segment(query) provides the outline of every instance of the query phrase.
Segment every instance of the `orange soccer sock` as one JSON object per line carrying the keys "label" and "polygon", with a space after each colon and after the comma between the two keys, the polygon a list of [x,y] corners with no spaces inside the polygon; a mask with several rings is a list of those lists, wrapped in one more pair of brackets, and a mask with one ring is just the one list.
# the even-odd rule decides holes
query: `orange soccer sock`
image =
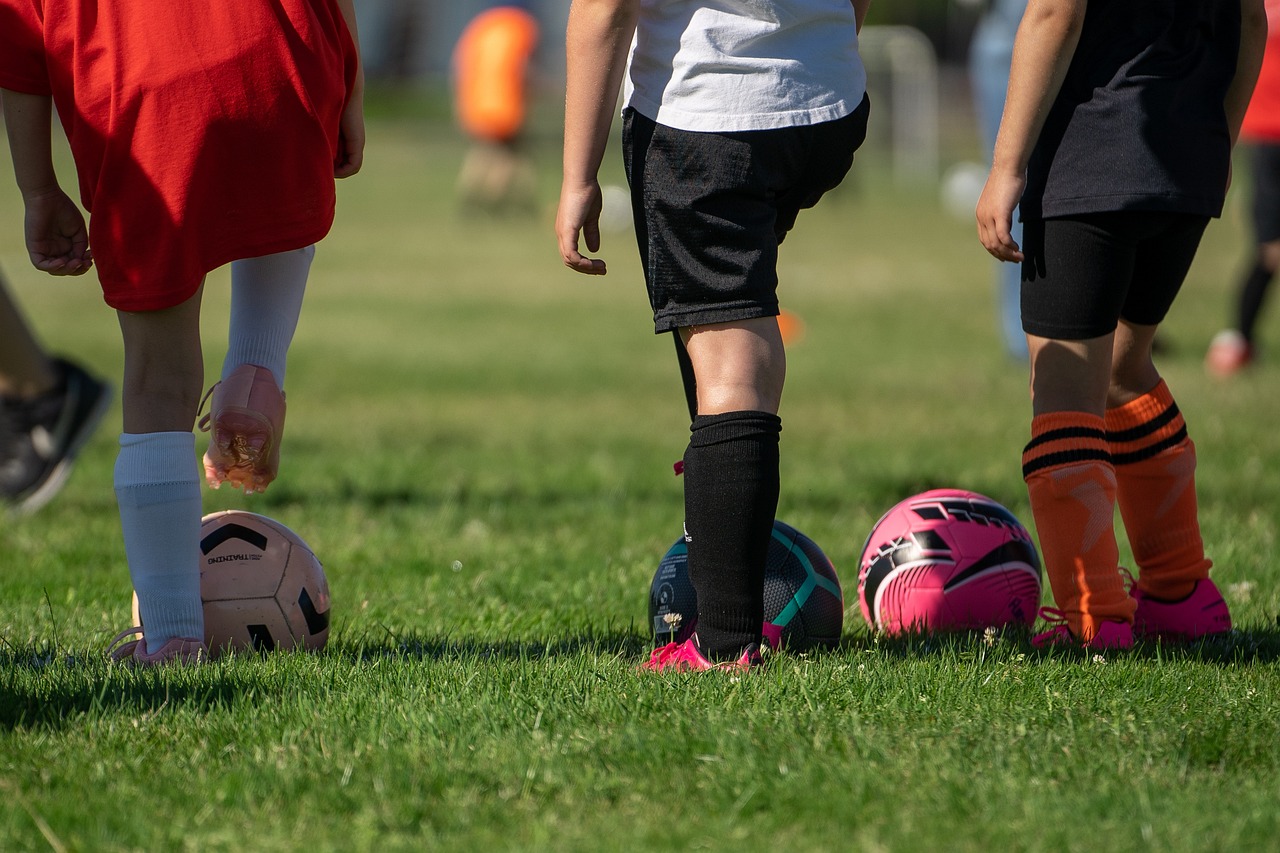
{"label": "orange soccer sock", "polygon": [[1086,642],[1092,639],[1102,622],[1131,622],[1136,603],[1130,596],[1120,572],[1114,526],[1116,483],[1101,417],[1081,412],[1056,412],[1036,416],[1032,423],[1032,438],[1023,453],[1023,473],[1028,489],[1044,562],[1057,607],[1063,611],[1073,635]]}
{"label": "orange soccer sock", "polygon": [[1185,422],[1163,380],[1152,391],[1106,413],[1105,422],[1108,443],[1116,473],[1120,512],[1138,567],[1140,589],[1157,599],[1177,600],[1191,594],[1197,581],[1207,577],[1211,563],[1205,556],[1199,523],[1195,485],[1196,454],[1194,445],[1187,434]]}

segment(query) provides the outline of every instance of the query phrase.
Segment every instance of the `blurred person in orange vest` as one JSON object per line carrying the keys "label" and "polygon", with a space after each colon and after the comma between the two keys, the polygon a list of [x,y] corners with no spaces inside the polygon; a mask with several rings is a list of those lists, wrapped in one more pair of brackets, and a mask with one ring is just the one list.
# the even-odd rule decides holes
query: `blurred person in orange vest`
{"label": "blurred person in orange vest", "polygon": [[465,28],[455,48],[452,65],[456,114],[460,126],[473,142],[464,159],[458,179],[458,193],[465,207],[487,210],[533,207],[535,184],[534,170],[522,144],[528,109],[529,67],[539,39],[539,27],[533,15],[517,4],[508,4],[493,7],[474,18]]}

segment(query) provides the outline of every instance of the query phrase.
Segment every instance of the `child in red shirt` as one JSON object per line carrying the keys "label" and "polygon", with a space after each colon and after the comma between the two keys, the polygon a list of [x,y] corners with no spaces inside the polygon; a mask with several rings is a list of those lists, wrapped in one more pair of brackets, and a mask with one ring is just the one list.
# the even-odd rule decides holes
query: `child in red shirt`
{"label": "child in red shirt", "polygon": [[[143,664],[199,660],[205,653],[197,558],[201,503],[192,431],[204,381],[198,322],[205,273],[232,261],[232,312],[229,351],[205,421],[214,434],[204,462],[207,481],[261,491],[276,475],[284,413],[284,361],[296,323],[315,242],[327,234],[334,216],[334,179],[357,173],[363,157],[362,78],[355,39],[354,0],[307,0],[137,7],[69,0],[0,0],[0,90],[17,180],[26,208],[25,237],[32,264],[53,275],[79,275],[96,265],[106,302],[117,310],[124,343],[123,426],[115,478],[129,567],[146,629],[143,639],[120,647],[115,656]],[[60,185],[51,158],[51,120],[55,106],[68,138],[89,223]]]}
{"label": "child in red shirt", "polygon": [[1250,205],[1249,210],[1253,235],[1243,273],[1237,281],[1232,307],[1234,324],[1215,335],[1206,354],[1205,367],[1211,375],[1225,379],[1251,366],[1257,357],[1256,326],[1263,312],[1270,286],[1280,266],[1280,0],[1267,0],[1268,36],[1258,79],[1240,130],[1240,139],[1248,147]]}

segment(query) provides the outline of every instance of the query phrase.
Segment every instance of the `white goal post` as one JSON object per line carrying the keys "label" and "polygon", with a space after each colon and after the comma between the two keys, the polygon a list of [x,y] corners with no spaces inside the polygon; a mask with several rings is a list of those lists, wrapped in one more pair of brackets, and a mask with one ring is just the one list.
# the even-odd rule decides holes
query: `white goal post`
{"label": "white goal post", "polygon": [[864,26],[859,36],[859,49],[867,70],[873,100],[876,95],[876,82],[887,79],[887,103],[873,103],[873,114],[888,115],[891,158],[894,181],[899,184],[932,184],[937,182],[939,169],[939,76],[936,52],[925,34],[911,26]]}

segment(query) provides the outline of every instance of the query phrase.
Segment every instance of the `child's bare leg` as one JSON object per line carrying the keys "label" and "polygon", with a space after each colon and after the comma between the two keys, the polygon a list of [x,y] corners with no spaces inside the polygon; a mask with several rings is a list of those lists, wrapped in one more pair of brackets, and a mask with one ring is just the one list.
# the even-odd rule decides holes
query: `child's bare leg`
{"label": "child's bare leg", "polygon": [[1120,574],[1114,524],[1116,493],[1115,473],[1108,449],[1104,415],[1111,370],[1112,334],[1082,341],[1049,339],[1028,335],[1033,403],[1032,437],[1023,454],[1023,468],[1047,574],[1057,606],[1063,611],[1073,637],[1091,643],[1105,622],[1131,623],[1134,604]]}
{"label": "child's bare leg", "polygon": [[776,317],[771,316],[750,320],[681,329],[697,380],[698,414],[705,415],[734,411],[760,411],[776,414],[779,409],[786,369],[785,352]]}
{"label": "child's bare leg", "polygon": [[203,364],[199,325],[199,317],[202,293],[202,287],[189,300],[173,308],[148,312],[118,312],[124,345],[125,363],[122,401],[125,432],[133,434],[167,431],[192,432],[203,385]]}
{"label": "child's bare leg", "polygon": [[696,376],[698,407],[684,459],[685,524],[690,576],[698,596],[698,647],[712,661],[736,660],[751,643],[760,643],[763,620],[765,567],[779,493],[779,436],[782,425],[777,415],[785,371],[785,354],[775,317],[769,317],[681,330]]}
{"label": "child's bare leg", "polygon": [[4,282],[0,280],[0,397],[31,398],[52,390],[57,382],[57,377],[51,360],[36,340],[19,309],[12,299]]}
{"label": "child's bare leg", "polygon": [[1115,336],[1112,379],[1108,399],[1106,423],[1118,481],[1118,504],[1139,572],[1138,585],[1146,594],[1173,601],[1188,596],[1200,581],[1207,578],[1211,563],[1206,557],[1199,524],[1195,480],[1197,456],[1184,419],[1170,391],[1151,359],[1157,325],[1136,325],[1121,320]]}
{"label": "child's bare leg", "polygon": [[203,641],[203,615],[200,595],[198,553],[201,516],[201,496],[192,430],[203,382],[203,370],[199,332],[200,290],[185,303],[162,311],[136,313],[118,312],[126,356],[123,390],[124,427],[114,477],[129,568],[144,627],[143,653],[155,654],[172,640],[186,638]]}

